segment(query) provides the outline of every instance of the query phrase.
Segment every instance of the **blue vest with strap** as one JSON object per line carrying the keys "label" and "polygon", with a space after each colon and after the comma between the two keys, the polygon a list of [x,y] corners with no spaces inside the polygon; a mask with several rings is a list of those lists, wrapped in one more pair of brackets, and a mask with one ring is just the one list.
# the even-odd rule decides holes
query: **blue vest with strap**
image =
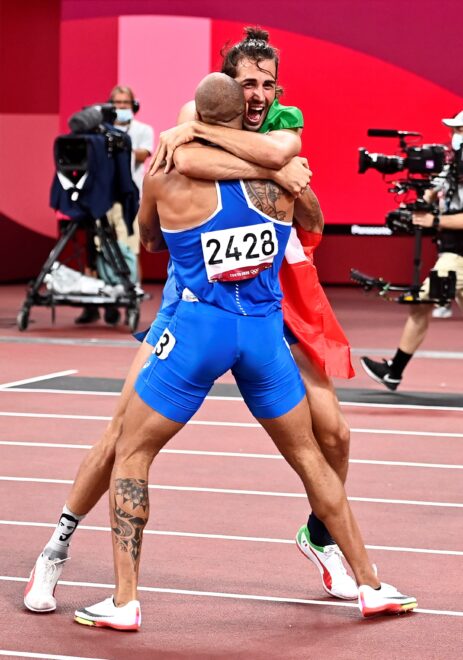
{"label": "blue vest with strap", "polygon": [[185,230],[162,230],[173,263],[177,288],[186,300],[198,300],[239,315],[265,316],[281,308],[280,302],[282,297],[278,276],[291,228],[291,223],[277,220],[260,211],[252,205],[243,182],[239,181],[216,182],[217,198],[217,208],[211,216],[199,225]]}

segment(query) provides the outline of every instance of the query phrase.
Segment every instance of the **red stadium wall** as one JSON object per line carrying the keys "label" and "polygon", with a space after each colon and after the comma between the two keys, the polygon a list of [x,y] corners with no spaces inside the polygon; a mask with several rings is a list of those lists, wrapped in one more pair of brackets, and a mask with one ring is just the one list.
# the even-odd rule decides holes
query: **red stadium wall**
{"label": "red stadium wall", "polygon": [[[439,120],[463,108],[463,92],[458,55],[459,29],[454,17],[460,4],[452,0],[439,4],[434,0],[378,0],[374,4],[356,0],[300,2],[272,0],[226,4],[209,1],[127,0],[51,0],[45,5],[38,0],[3,0],[0,28],[0,58],[8,91],[0,99],[2,169],[0,175],[0,224],[9,249],[0,263],[0,282],[34,277],[56,238],[56,222],[47,200],[53,169],[51,153],[54,136],[66,130],[66,119],[83,105],[103,100],[114,83],[136,81],[138,91],[141,87],[142,120],[152,123],[157,133],[175,121],[177,107],[182,101],[181,88],[189,99],[199,71],[218,69],[222,44],[240,39],[243,24],[259,24],[268,28],[281,53],[280,79],[285,90],[282,102],[299,106],[304,112],[303,150],[314,172],[313,186],[322,204],[328,228],[349,224],[383,225],[385,212],[396,205],[379,173],[357,174],[358,146],[386,153],[396,153],[397,141],[365,137],[368,127],[386,127],[420,131],[427,142],[446,142],[448,137]],[[352,266],[404,282],[410,277],[414,249],[410,238],[358,237],[328,234],[316,256],[323,282],[346,283]],[[164,277],[166,256],[143,255],[143,272],[146,279]],[[432,261],[434,248],[426,241],[425,262]],[[188,24],[187,16],[195,16],[197,23]]]}

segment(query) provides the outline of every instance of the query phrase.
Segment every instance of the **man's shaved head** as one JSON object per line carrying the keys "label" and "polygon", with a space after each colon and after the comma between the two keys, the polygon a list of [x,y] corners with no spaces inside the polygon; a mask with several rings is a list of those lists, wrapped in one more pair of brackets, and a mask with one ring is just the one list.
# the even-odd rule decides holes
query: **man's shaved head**
{"label": "man's shaved head", "polygon": [[202,121],[213,124],[221,123],[227,123],[235,119],[244,112],[245,104],[242,86],[229,76],[222,73],[211,73],[204,78],[199,84],[196,91],[195,98],[196,109],[198,114]]}

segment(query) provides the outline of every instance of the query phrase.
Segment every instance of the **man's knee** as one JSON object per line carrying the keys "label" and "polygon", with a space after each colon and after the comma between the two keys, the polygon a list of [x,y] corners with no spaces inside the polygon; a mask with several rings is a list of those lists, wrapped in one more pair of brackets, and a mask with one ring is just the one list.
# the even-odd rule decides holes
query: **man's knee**
{"label": "man's knee", "polygon": [[313,428],[317,441],[321,447],[343,454],[348,455],[350,442],[350,429],[340,410],[337,410],[336,413],[329,414],[325,406],[324,414],[313,414]]}
{"label": "man's knee", "polygon": [[431,316],[432,310],[432,305],[425,303],[410,305],[409,318],[413,319],[416,321],[421,321]]}
{"label": "man's knee", "polygon": [[350,444],[350,429],[344,418],[340,417],[326,437],[326,444],[329,448],[338,452],[339,454],[348,456]]}

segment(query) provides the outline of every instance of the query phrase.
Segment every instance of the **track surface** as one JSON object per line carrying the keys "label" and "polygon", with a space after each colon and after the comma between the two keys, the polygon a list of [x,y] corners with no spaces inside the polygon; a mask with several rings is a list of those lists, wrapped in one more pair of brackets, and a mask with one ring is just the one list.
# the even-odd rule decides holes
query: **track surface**
{"label": "track surface", "polygon": [[[353,346],[358,376],[351,382],[337,382],[352,435],[351,463],[347,491],[382,580],[418,597],[419,612],[406,616],[362,620],[354,603],[338,602],[325,595],[316,569],[298,553],[292,539],[308,513],[302,487],[234,391],[229,373],[220,382],[230,387],[215,391],[194,419],[168,446],[153,466],[150,479],[151,517],[144,540],[140,585],[144,623],[141,632],[132,634],[79,626],[71,621],[75,608],[110,596],[113,577],[106,499],[84,520],[73,541],[71,558],[57,591],[58,611],[49,615],[35,615],[24,610],[21,594],[38,553],[51,534],[77,468],[88,446],[95,442],[112,413],[117,389],[135,352],[126,327],[108,328],[102,322],[87,329],[73,326],[74,308],[60,308],[56,325],[51,327],[48,310],[33,308],[28,332],[18,333],[13,322],[23,297],[22,287],[2,287],[0,309],[0,655],[8,657],[81,658],[238,658],[417,658],[421,660],[463,657],[463,499],[462,494],[463,454],[462,316],[434,322],[420,356],[412,361],[399,394],[392,397],[370,381],[358,366],[357,355],[395,348],[406,311],[348,289],[328,291]],[[153,300],[142,306],[142,322],[147,324],[159,298],[159,287],[152,287]]]}

